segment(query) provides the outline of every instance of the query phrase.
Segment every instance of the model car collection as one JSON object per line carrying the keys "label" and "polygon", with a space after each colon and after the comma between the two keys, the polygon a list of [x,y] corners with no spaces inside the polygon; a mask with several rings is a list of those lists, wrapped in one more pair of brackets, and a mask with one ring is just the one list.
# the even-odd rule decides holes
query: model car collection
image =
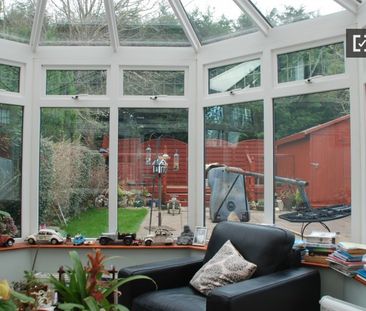
{"label": "model car collection", "polygon": [[[78,234],[71,238],[70,235],[68,239],[56,229],[46,228],[41,229],[37,232],[26,237],[24,241],[31,245],[38,244],[50,244],[54,245],[61,244],[71,244],[75,246],[88,245],[93,245],[97,240],[100,245],[111,245],[116,244],[128,246],[136,246],[143,245],[147,246],[156,245],[171,245],[175,243],[175,240],[171,231],[162,227],[157,227],[154,232],[141,239],[137,238],[135,233],[122,233],[118,232],[106,233],[102,233],[96,240],[86,239],[82,234]],[[192,234],[188,226],[184,226],[188,228],[188,233],[183,230],[182,235],[178,237],[177,244],[182,245],[187,245],[191,244]],[[15,242],[15,239],[9,235],[0,234],[0,246],[13,246]],[[183,239],[189,236],[189,242]]]}

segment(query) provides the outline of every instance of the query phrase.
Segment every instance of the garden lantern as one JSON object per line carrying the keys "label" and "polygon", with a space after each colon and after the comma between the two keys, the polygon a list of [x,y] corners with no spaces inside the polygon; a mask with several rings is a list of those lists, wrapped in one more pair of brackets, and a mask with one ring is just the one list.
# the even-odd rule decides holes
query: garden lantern
{"label": "garden lantern", "polygon": [[178,171],[179,169],[179,157],[180,157],[177,148],[173,156],[173,169],[174,171]]}
{"label": "garden lantern", "polygon": [[151,165],[151,158],[152,150],[149,144],[148,146],[145,150],[145,156],[146,154],[145,161],[145,165]]}

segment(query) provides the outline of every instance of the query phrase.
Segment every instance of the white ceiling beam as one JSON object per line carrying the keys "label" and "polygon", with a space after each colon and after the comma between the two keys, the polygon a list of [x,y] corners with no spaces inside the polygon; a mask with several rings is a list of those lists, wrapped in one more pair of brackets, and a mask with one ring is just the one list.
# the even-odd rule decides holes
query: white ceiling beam
{"label": "white ceiling beam", "polygon": [[39,44],[42,29],[44,17],[47,1],[48,0],[38,0],[37,4],[36,5],[36,9],[33,23],[32,28],[30,40],[30,44],[32,51],[32,52],[36,52],[36,50]]}
{"label": "white ceiling beam", "polygon": [[261,32],[266,36],[267,36],[269,31],[271,28],[271,26],[263,16],[254,5],[247,0],[234,0],[234,2],[238,5],[240,9],[248,15],[254,22],[258,27]]}
{"label": "white ceiling beam", "polygon": [[169,0],[169,2],[175,14],[179,20],[184,31],[190,42],[192,46],[196,52],[201,48],[201,44],[198,38],[196,33],[193,28],[183,7],[180,1],[178,0]]}
{"label": "white ceiling beam", "polygon": [[116,18],[114,9],[113,0],[104,0],[105,7],[108,26],[111,44],[112,47],[114,52],[117,52],[118,47],[120,46]]}
{"label": "white ceiling beam", "polygon": [[355,14],[359,13],[358,12],[359,2],[358,2],[355,0],[333,0],[336,2],[347,10]]}

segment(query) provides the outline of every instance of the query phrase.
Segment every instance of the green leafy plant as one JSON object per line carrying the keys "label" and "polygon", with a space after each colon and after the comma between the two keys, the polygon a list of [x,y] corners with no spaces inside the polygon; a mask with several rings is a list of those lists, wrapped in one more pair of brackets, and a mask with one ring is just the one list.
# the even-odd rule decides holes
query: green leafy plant
{"label": "green leafy plant", "polygon": [[34,303],[34,299],[23,294],[17,292],[10,288],[9,283],[5,280],[0,280],[0,310],[5,311],[14,311],[18,310],[17,306],[15,302],[28,303]]}
{"label": "green leafy plant", "polygon": [[84,268],[77,252],[73,251],[69,252],[73,267],[65,271],[66,277],[59,280],[51,275],[50,281],[54,286],[59,295],[60,302],[57,307],[62,310],[83,310],[98,311],[102,310],[109,311],[117,310],[124,311],[128,311],[127,307],[110,303],[107,298],[117,290],[119,286],[134,280],[146,279],[152,282],[156,285],[154,281],[150,278],[142,275],[134,276],[123,279],[117,279],[105,281],[101,277],[109,272],[104,269],[103,263],[106,259],[99,249],[93,254],[88,254],[88,265]]}

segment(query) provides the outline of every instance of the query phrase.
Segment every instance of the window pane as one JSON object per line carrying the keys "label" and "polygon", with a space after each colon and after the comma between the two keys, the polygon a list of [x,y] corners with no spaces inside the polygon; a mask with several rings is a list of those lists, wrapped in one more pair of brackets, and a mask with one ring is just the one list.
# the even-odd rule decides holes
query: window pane
{"label": "window pane", "polygon": [[19,92],[20,76],[20,67],[7,65],[5,64],[0,64],[0,90],[11,92]]}
{"label": "window pane", "polygon": [[[118,183],[119,181],[118,197],[119,207],[118,212],[119,218],[118,226],[120,231],[137,232],[138,237],[145,237],[149,232],[149,226],[152,233],[158,225],[174,230],[174,235],[178,236],[182,230],[183,226],[187,224],[188,198],[188,109],[163,109],[145,108],[128,109],[120,108],[119,112]],[[167,161],[167,170],[158,170],[158,161],[162,166]],[[152,171],[156,167],[156,172]]]}
{"label": "window pane", "polygon": [[184,71],[173,71],[161,70],[157,71],[149,70],[123,70],[123,95],[161,95],[180,96],[184,96]]}
{"label": "window pane", "polygon": [[109,132],[109,110],[86,108],[81,109],[67,108],[41,108],[41,133],[39,187],[39,225],[60,227],[72,235],[80,233],[88,237],[97,237],[102,232],[106,232],[108,228],[108,162],[102,146],[108,142]]}
{"label": "window pane", "polygon": [[[250,102],[217,106],[204,108],[205,122],[205,161],[207,177],[205,191],[205,221],[210,233],[215,223],[226,219],[248,221],[248,211],[249,213],[249,221],[257,223],[263,223],[264,195],[264,180],[263,133],[264,129],[263,116],[263,101]],[[232,173],[227,173],[220,165],[224,165],[245,170],[245,176]]]}
{"label": "window pane", "polygon": [[[9,234],[19,236],[21,235],[21,198],[22,168],[22,145],[23,123],[23,107],[12,105],[0,104],[0,211],[9,213],[12,220],[8,221],[3,221],[4,217],[9,218],[0,213],[0,234]],[[16,228],[13,227],[15,224]]]}
{"label": "window pane", "polygon": [[106,90],[107,70],[47,70],[46,87],[46,95],[75,95],[79,94],[98,95],[106,95]]}
{"label": "window pane", "polygon": [[344,10],[345,9],[333,0],[323,0],[319,1],[315,0],[278,0],[274,1],[262,0],[250,0],[268,20],[272,26],[278,26],[303,20],[315,18],[316,17],[330,14]]}
{"label": "window pane", "polygon": [[49,0],[47,3],[40,44],[45,45],[109,45],[109,36],[105,10],[103,0]]}
{"label": "window pane", "polygon": [[[316,212],[318,208],[337,206],[347,207],[351,205],[350,136],[350,103],[348,90],[332,91],[274,99],[275,129],[274,133],[275,141],[275,164],[276,176],[296,180],[297,186],[290,182],[281,182],[277,177],[275,187],[276,201],[275,222],[297,232],[301,232],[301,223],[290,222],[278,217],[292,213],[298,216],[306,210],[307,205],[313,208],[309,212]],[[340,219],[326,223],[332,231],[341,233],[341,240],[350,240],[350,217]],[[315,230],[324,229],[318,223],[314,223],[307,230],[305,234]],[[309,184],[305,187],[299,186],[298,180],[303,180]],[[302,187],[308,196],[308,203],[302,194]],[[325,213],[331,214],[331,210],[327,209]]]}
{"label": "window pane", "polygon": [[226,1],[218,0],[181,0],[185,10],[191,23],[201,42],[204,44],[221,40],[240,35],[257,31],[258,29],[253,21],[231,0]]}
{"label": "window pane", "polygon": [[167,0],[135,0],[131,1],[119,0],[114,0],[118,32],[121,45],[135,45],[158,46],[188,46],[190,44],[180,24]]}
{"label": "window pane", "polygon": [[210,68],[208,72],[209,76],[209,94],[224,92],[236,89],[242,89],[247,88],[256,87],[260,86],[260,59],[255,60],[232,64],[227,65],[213,68]]}
{"label": "window pane", "polygon": [[0,38],[26,43],[29,43],[35,11],[35,1],[29,0],[2,0],[0,3]]}
{"label": "window pane", "polygon": [[343,42],[332,44],[323,46],[304,50],[278,55],[278,81],[279,83],[305,79],[316,76],[324,76],[345,73],[344,47]]}

